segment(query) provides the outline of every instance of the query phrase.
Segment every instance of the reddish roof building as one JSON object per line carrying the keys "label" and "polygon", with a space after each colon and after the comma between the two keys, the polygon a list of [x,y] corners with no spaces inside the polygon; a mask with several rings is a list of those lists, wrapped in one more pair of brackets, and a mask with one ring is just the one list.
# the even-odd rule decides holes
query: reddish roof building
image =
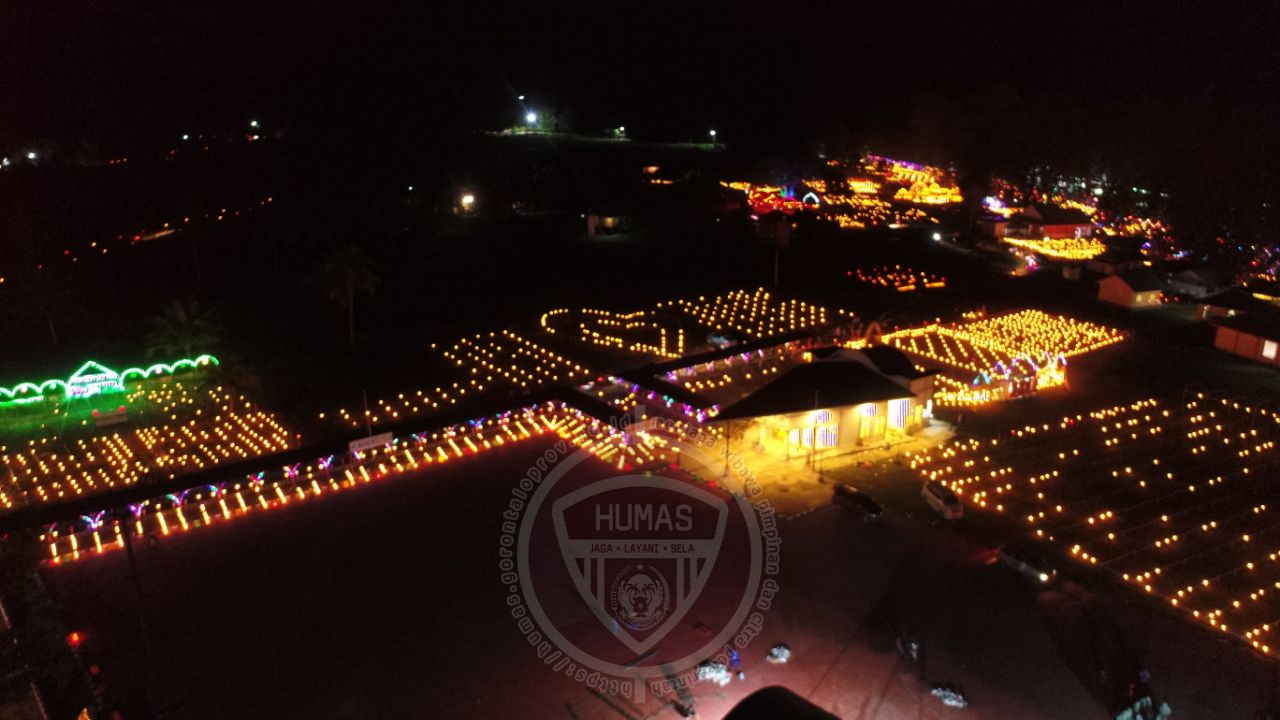
{"label": "reddish roof building", "polygon": [[1134,271],[1108,275],[1099,281],[1098,300],[1133,309],[1159,306],[1162,302],[1165,284],[1159,276],[1149,271]]}
{"label": "reddish roof building", "polygon": [[1263,364],[1280,367],[1280,313],[1264,316],[1256,316],[1244,319],[1221,320],[1217,327],[1214,344],[1216,348]]}
{"label": "reddish roof building", "polygon": [[1066,238],[1080,238],[1089,237],[1093,234],[1094,225],[1090,217],[1081,211],[1047,204],[1034,203],[1013,218],[1012,225],[1025,229],[1026,236],[1031,237]]}

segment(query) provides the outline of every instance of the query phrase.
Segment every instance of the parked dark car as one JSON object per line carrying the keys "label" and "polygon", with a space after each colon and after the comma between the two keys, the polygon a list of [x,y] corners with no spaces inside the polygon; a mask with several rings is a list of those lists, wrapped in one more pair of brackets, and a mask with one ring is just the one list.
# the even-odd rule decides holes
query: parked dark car
{"label": "parked dark car", "polygon": [[883,509],[873,498],[851,486],[843,484],[839,484],[834,487],[833,496],[833,504],[838,507],[857,514],[866,522],[872,522],[878,520],[883,514]]}
{"label": "parked dark car", "polygon": [[1001,548],[997,555],[997,562],[1002,565],[1022,575],[1034,583],[1041,585],[1048,585],[1056,578],[1057,572],[1034,547],[1021,543],[1011,543]]}

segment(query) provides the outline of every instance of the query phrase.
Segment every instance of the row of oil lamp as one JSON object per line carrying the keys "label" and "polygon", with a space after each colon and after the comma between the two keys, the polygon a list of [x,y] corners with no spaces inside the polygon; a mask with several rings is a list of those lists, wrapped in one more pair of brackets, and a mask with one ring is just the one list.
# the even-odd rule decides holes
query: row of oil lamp
{"label": "row of oil lamp", "polygon": [[824,307],[799,300],[776,300],[766,289],[760,288],[753,292],[739,290],[713,297],[700,296],[694,300],[683,299],[659,304],[658,309],[665,308],[685,314],[701,325],[715,331],[735,331],[751,338],[762,338],[825,325],[834,320],[833,313]]}
{"label": "row of oil lamp", "polygon": [[1000,239],[1005,244],[1043,256],[1060,260],[1075,261],[1089,260],[1106,252],[1106,246],[1102,241],[1092,238],[1027,238],[1005,237]]}
{"label": "row of oil lamp", "polygon": [[291,445],[293,437],[272,414],[257,410],[241,396],[234,397],[220,387],[209,390],[204,404],[197,403],[192,394],[182,388],[164,387],[156,389],[139,408],[142,419],[159,413],[164,418],[156,423],[64,441],[55,436],[28,439],[26,446],[11,451],[0,446],[0,466],[6,473],[0,484],[0,502],[7,510],[22,504],[58,502],[98,491],[131,485],[156,472],[164,472],[169,476],[204,469],[226,462],[241,460],[283,450]]}
{"label": "row of oil lamp", "polygon": [[[1152,398],[1009,431],[1005,438],[973,439],[913,455],[908,464],[925,478],[944,481],[973,506],[1023,516],[1034,537],[1063,545],[1070,556],[1086,564],[1104,568],[1141,591],[1162,597],[1172,606],[1221,631],[1233,633],[1261,651],[1271,653],[1266,638],[1276,625],[1274,618],[1240,629],[1247,616],[1276,611],[1273,600],[1280,595],[1280,551],[1257,547],[1264,536],[1278,528],[1269,516],[1267,467],[1274,467],[1276,442],[1280,437],[1280,414],[1226,398],[1197,397],[1168,406]],[[1243,620],[1228,623],[1228,615],[1235,613]],[[1053,442],[1052,451],[1038,445]]]}
{"label": "row of oil lamp", "polygon": [[622,471],[671,462],[671,451],[666,437],[644,431],[624,432],[562,403],[547,403],[476,420],[433,432],[411,435],[385,447],[357,453],[342,465],[334,455],[308,463],[284,467],[274,473],[260,472],[239,481],[205,486],[131,505],[123,518],[110,519],[105,512],[82,516],[78,521],[49,527],[39,538],[48,550],[49,563],[59,565],[124,547],[125,533],[141,536],[151,533],[166,535],[208,526],[366,484],[377,480],[452,462],[535,437],[555,435]]}
{"label": "row of oil lamp", "polygon": [[[611,349],[670,358],[683,356],[685,349],[685,335],[683,330],[653,313],[645,311],[638,311],[630,313],[617,313],[607,310],[584,308],[574,311],[567,308],[559,308],[544,313],[540,320],[541,327],[550,334],[556,334],[556,325],[566,322],[569,318],[577,319],[577,336],[580,341]],[[638,337],[647,337],[654,342],[646,342]]]}
{"label": "row of oil lamp", "polygon": [[942,288],[946,286],[946,279],[942,276],[900,265],[891,266],[876,266],[868,270],[859,269],[847,271],[847,276],[853,277],[862,282],[896,290],[900,292],[908,292],[923,288],[931,289]]}

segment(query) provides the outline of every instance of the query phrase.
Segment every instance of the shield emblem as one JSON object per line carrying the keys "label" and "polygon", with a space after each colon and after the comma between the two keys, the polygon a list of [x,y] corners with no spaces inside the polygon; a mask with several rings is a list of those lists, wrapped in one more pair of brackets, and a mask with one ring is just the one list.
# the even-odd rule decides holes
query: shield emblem
{"label": "shield emblem", "polygon": [[632,651],[643,656],[677,625],[701,593],[712,571],[725,534],[729,508],[724,499],[669,477],[618,477],[598,482],[561,497],[552,506],[554,528],[569,574],[584,601],[608,631]]}

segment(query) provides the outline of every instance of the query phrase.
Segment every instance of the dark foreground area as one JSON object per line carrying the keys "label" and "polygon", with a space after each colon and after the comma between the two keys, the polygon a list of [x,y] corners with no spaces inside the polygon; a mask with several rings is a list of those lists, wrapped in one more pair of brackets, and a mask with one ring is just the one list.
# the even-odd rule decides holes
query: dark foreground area
{"label": "dark foreground area", "polygon": [[[400,477],[164,540],[137,553],[143,600],[139,608],[124,553],[113,553],[46,573],[71,627],[82,633],[84,660],[100,667],[107,694],[130,716],[159,712],[170,718],[314,718],[507,717],[556,718],[675,717],[670,698],[649,696],[641,706],[594,692],[542,666],[507,614],[495,560],[501,508],[510,485],[545,447],[539,440],[415,475]],[[955,714],[928,695],[928,682],[950,681],[963,686],[971,699],[970,718],[1106,718],[1104,680],[1095,676],[1117,646],[1144,659],[1158,694],[1189,718],[1248,717],[1269,700],[1269,665],[1193,627],[1136,606],[1104,599],[1073,581],[1039,594],[988,561],[986,549],[922,520],[925,508],[902,501],[879,526],[866,526],[829,507],[783,522],[782,590],[760,637],[742,653],[746,679],[723,688],[700,682],[691,695],[702,717],[718,717],[753,690],[779,683],[844,718],[941,718]],[[922,662],[912,667],[893,648],[893,633],[904,627],[924,641]],[[764,663],[767,648],[785,641],[795,654],[785,666]],[[608,477],[610,468],[599,463],[593,471]]]}

